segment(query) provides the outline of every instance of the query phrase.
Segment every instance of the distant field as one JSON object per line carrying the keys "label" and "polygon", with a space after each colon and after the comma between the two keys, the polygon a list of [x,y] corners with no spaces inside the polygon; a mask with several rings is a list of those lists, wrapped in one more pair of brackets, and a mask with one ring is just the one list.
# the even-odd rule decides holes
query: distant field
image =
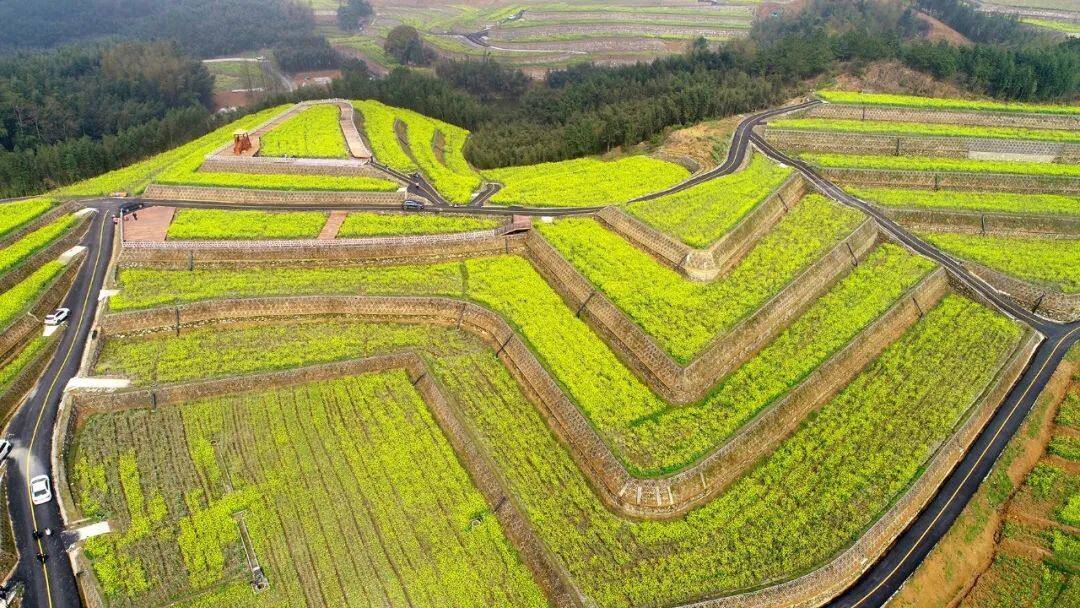
{"label": "distant field", "polygon": [[1061,21],[1049,20],[1034,18],[1024,18],[1022,21],[1029,24],[1070,34],[1080,34],[1080,23]]}
{"label": "distant field", "polygon": [[1080,0],[985,0],[984,4],[1004,7],[1027,8],[1046,9],[1066,11],[1080,12]]}
{"label": "distant field", "polygon": [[266,73],[261,63],[249,61],[216,61],[203,63],[214,78],[214,92],[227,92],[235,90],[264,89],[272,87],[276,84],[270,75]]}

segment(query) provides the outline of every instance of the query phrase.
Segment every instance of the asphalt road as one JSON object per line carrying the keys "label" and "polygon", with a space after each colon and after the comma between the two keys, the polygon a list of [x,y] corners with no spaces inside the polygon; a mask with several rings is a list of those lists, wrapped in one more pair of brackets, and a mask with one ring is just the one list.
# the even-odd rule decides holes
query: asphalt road
{"label": "asphalt road", "polygon": [[[7,429],[9,439],[13,444],[13,456],[9,463],[7,487],[10,513],[14,525],[16,545],[21,556],[14,577],[26,587],[24,607],[72,607],[80,604],[74,577],[60,535],[64,525],[59,512],[54,482],[54,499],[46,504],[33,506],[29,494],[29,479],[37,475],[52,473],[50,463],[53,428],[66,382],[77,373],[96,309],[98,296],[104,279],[111,251],[113,230],[110,211],[104,207],[96,213],[82,244],[87,247],[81,268],[62,306],[72,309],[70,319],[64,327],[56,353],[39,380],[31,395],[17,411]],[[54,535],[35,540],[33,531],[53,529]],[[43,565],[35,557],[42,552],[49,556]]]}
{"label": "asphalt road", "polygon": [[[965,270],[957,260],[915,237],[864,202],[849,195],[797,159],[785,155],[752,133],[752,128],[771,117],[820,103],[808,102],[751,115],[736,128],[727,160],[719,167],[666,190],[637,199],[645,200],[676,192],[729,173],[741,165],[752,144],[772,158],[796,168],[825,193],[872,216],[899,241],[938,262],[1003,312],[1028,323],[1045,336],[1030,364],[994,416],[924,511],[857,583],[828,605],[840,608],[867,608],[883,605],[917,567],[963,509],[1023,419],[1070,346],[1080,339],[1080,322],[1067,325],[1053,323],[1016,305]],[[8,478],[9,506],[20,556],[14,579],[26,585],[25,607],[73,607],[81,604],[59,532],[63,527],[56,500],[33,508],[29,497],[28,478],[51,471],[50,462],[52,432],[64,386],[77,372],[96,308],[111,252],[113,233],[111,219],[120,205],[155,204],[150,199],[96,200],[87,204],[99,210],[83,243],[87,248],[85,261],[63,305],[73,310],[70,323],[64,329],[59,348],[32,393],[13,418],[7,430],[14,447]],[[557,209],[545,208],[494,208],[466,207],[444,208],[440,205],[437,211],[472,214],[570,215],[595,212],[596,208]],[[207,203],[168,203],[173,206],[243,208],[239,206]],[[51,528],[57,533],[39,540],[32,537],[35,529]],[[45,565],[36,560],[39,552],[50,555]],[[424,182],[417,186],[423,191],[431,187]]]}

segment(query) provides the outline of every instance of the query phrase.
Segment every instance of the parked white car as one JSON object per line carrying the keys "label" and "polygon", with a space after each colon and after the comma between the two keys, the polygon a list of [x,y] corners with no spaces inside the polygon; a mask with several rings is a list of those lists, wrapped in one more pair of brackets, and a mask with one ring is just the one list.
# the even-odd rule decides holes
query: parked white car
{"label": "parked white car", "polygon": [[50,478],[46,475],[40,475],[31,479],[31,495],[33,504],[38,505],[48,503],[52,498],[51,485]]}
{"label": "parked white car", "polygon": [[45,325],[54,326],[59,325],[70,316],[70,309],[66,308],[59,308],[52,313],[46,316],[44,321]]}

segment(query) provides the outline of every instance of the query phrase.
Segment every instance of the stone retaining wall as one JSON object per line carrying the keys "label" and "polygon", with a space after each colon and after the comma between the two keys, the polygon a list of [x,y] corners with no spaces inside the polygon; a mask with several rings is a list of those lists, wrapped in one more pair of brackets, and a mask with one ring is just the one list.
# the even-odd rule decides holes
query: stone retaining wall
{"label": "stone retaining wall", "polygon": [[828,180],[845,185],[901,188],[993,191],[1000,192],[1080,194],[1080,178],[1011,174],[915,171],[841,168],[824,168],[819,172]]}
{"label": "stone retaining wall", "polygon": [[454,234],[324,240],[254,241],[203,241],[125,242],[119,260],[120,267],[146,267],[168,269],[189,269],[229,266],[252,266],[273,262],[320,265],[377,262],[384,264],[399,262],[426,263],[471,257],[522,252],[523,248],[523,235],[505,235],[506,226],[497,229]]}
{"label": "stone retaining wall", "polygon": [[950,472],[954,469],[1022,373],[1042,338],[1028,330],[1019,347],[1013,351],[987,390],[973,405],[972,410],[953,435],[937,449],[922,473],[892,507],[851,546],[822,567],[796,579],[759,590],[733,596],[702,600],[688,605],[694,608],[817,608],[843,592],[877,561],[931,500]]}
{"label": "stone retaining wall", "polygon": [[705,281],[712,280],[730,270],[806,193],[807,185],[800,172],[794,174],[745,215],[735,226],[707,248],[696,249],[648,225],[615,206],[606,207],[595,216],[610,229],[652,255],[660,261],[683,273],[691,279]]}
{"label": "stone retaining wall", "polygon": [[11,381],[6,390],[0,393],[0,420],[6,425],[14,411],[15,407],[21,402],[23,398],[33,387],[56,351],[59,341],[57,334],[36,357],[33,362],[28,365]]}
{"label": "stone retaining wall", "polygon": [[6,273],[0,278],[0,293],[5,292],[28,277],[44,264],[57,258],[72,247],[78,244],[89,229],[91,215],[80,218],[69,230],[67,234],[32,255],[13,270]]}
{"label": "stone retaining wall", "polygon": [[406,192],[402,190],[390,192],[340,191],[295,191],[216,187],[150,184],[142,195],[146,200],[165,201],[209,202],[229,204],[255,205],[259,204],[325,206],[349,205],[364,206],[400,205],[406,199]]}
{"label": "stone retaining wall", "polygon": [[955,110],[924,109],[827,103],[813,106],[806,111],[805,117],[819,118],[947,124],[956,124],[998,127],[1017,127],[1051,129],[1080,130],[1080,116],[1045,114],[1002,113]]}
{"label": "stone retaining wall", "polygon": [[[556,606],[582,606],[581,601],[567,572],[560,567],[532,529],[515,498],[506,489],[496,467],[461,415],[446,398],[427,365],[420,357],[408,353],[318,365],[253,375],[172,385],[154,389],[139,389],[106,393],[76,392],[67,410],[75,412],[74,429],[90,415],[127,409],[161,407],[207,398],[329,380],[341,377],[404,369],[422,397],[476,486],[484,496],[508,538],[521,554],[524,562]],[[71,513],[77,513],[69,488],[63,499]],[[72,429],[70,421],[65,420],[62,428]],[[69,438],[66,434],[58,439],[65,443]]]}
{"label": "stone retaining wall", "polygon": [[601,335],[620,359],[646,381],[655,392],[674,403],[687,403],[701,399],[713,386],[718,378],[724,376],[751,357],[789,324],[875,247],[880,236],[874,221],[867,219],[852,233],[731,330],[717,336],[685,367],[676,362],[656,341],[597,289],[536,232],[530,233],[525,242],[529,257],[538,270],[562,297],[568,306]]}
{"label": "stone retaining wall", "polygon": [[989,235],[1016,236],[1073,236],[1080,235],[1080,218],[1066,215],[1050,215],[995,213],[967,211],[924,209],[906,209],[876,206],[887,218],[902,224],[909,229]]}
{"label": "stone retaining wall", "polygon": [[71,286],[85,257],[80,255],[79,260],[70,262],[37,299],[30,306],[28,310],[0,332],[0,358],[4,358],[15,349],[22,346],[35,332],[41,330],[42,318],[60,305]]}
{"label": "stone retaining wall", "polygon": [[28,234],[54,221],[62,216],[77,211],[83,206],[75,201],[69,201],[57,205],[52,208],[28,223],[24,226],[4,236],[0,241],[0,248],[7,247]]}
{"label": "stone retaining wall", "polygon": [[422,323],[456,327],[481,338],[491,347],[547,421],[596,490],[598,496],[612,509],[631,517],[656,519],[676,517],[706,502],[753,465],[757,455],[782,441],[808,413],[823,404],[850,380],[948,290],[944,270],[928,276],[845,347],[789,393],[760,414],[730,440],[697,463],[674,474],[653,478],[637,478],[628,472],[580,411],[537,359],[528,346],[500,316],[480,306],[447,298],[415,297],[320,296],[207,301],[189,305],[108,315],[102,322],[102,336],[130,335],[149,331],[175,331],[231,319],[254,319],[308,315],[347,315],[385,322]]}
{"label": "stone retaining wall", "polygon": [[319,159],[231,156],[223,155],[210,155],[197,170],[204,172],[242,173],[257,174],[286,174],[332,176],[357,176],[396,180],[397,178],[382,171],[372,164],[356,160]]}
{"label": "stone retaining wall", "polygon": [[769,127],[765,131],[765,138],[769,143],[787,151],[797,153],[810,152],[873,155],[972,158],[982,155],[998,155],[1014,157],[1030,156],[1034,159],[1067,163],[1080,162],[1080,145],[1029,140],[875,134],[834,131],[816,131]]}
{"label": "stone retaining wall", "polygon": [[970,272],[1029,311],[1065,323],[1080,320],[1080,293],[1066,294],[1017,279],[999,271],[965,260],[960,260],[961,264]]}

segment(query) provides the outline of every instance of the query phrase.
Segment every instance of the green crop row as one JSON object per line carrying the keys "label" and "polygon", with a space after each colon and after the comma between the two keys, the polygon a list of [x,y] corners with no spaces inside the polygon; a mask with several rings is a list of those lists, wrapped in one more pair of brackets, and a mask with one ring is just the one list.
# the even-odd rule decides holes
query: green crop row
{"label": "green crop row", "polygon": [[645,156],[631,156],[613,161],[604,161],[594,158],[581,158],[571,160],[490,170],[483,173],[488,179],[502,183],[504,187],[492,197],[491,202],[496,204],[549,207],[597,206],[620,203],[677,184],[690,176],[686,169],[673,163]]}
{"label": "green crop row", "polygon": [[862,187],[846,187],[845,189],[854,196],[889,207],[900,208],[931,209],[1031,214],[1080,215],[1080,197],[1076,196],[1049,194],[1030,194],[941,190],[937,191]]}
{"label": "green crop row", "polygon": [[[50,340],[38,334],[20,350],[18,354],[6,362],[0,369],[0,395],[4,395],[21,372],[35,361]],[[6,416],[8,412],[0,412],[0,415]]]}
{"label": "green crop row", "polygon": [[238,129],[249,130],[287,109],[285,105],[271,108],[245,116],[193,141],[134,164],[60,189],[56,193],[71,196],[101,196],[120,191],[136,194],[140,194],[154,176],[169,167],[185,159],[198,159],[195,166],[201,163],[206,154],[231,141],[232,133]]}
{"label": "green crop row", "polygon": [[167,238],[174,240],[208,239],[213,240],[242,239],[289,239],[312,238],[318,235],[326,221],[327,216],[325,212],[277,212],[203,209],[180,209],[168,229]]}
{"label": "green crop row", "polygon": [[828,102],[840,104],[858,104],[927,109],[958,110],[968,110],[994,112],[1014,112],[1060,114],[1080,114],[1080,107],[1065,105],[1048,105],[940,98],[935,98],[904,95],[860,93],[854,92],[825,90],[816,92],[820,97]]}
{"label": "green crop row", "polygon": [[683,191],[649,200],[629,204],[625,208],[630,214],[693,247],[705,248],[728,231],[753,208],[784,182],[791,173],[791,169],[777,165],[763,155],[755,154],[746,168],[741,171],[701,183]]}
{"label": "green crop row", "polygon": [[[631,469],[647,475],[681,468],[728,437],[730,433],[819,365],[888,307],[928,269],[925,262],[896,248],[884,247],[826,294],[763,352],[722,382],[714,392],[697,404],[674,408],[650,391],[567,306],[527,261],[514,257],[485,258],[458,264],[391,267],[376,269],[311,269],[302,273],[281,269],[257,269],[204,271],[120,270],[123,292],[111,301],[120,308],[154,306],[212,298],[321,293],[351,293],[464,296],[503,315],[515,327],[575,403],[592,419],[602,436]],[[191,337],[174,352],[162,353],[154,346],[123,346],[125,355],[107,344],[99,373],[115,373],[139,380],[154,377],[170,382],[198,376],[198,369],[215,376],[219,367],[231,365],[249,366],[310,352],[319,362],[347,356],[350,346],[300,345],[283,355],[217,350],[211,357],[210,338]],[[188,375],[164,368],[173,365],[189,370]],[[144,370],[146,365],[162,365],[151,373]],[[258,349],[274,341],[259,340]],[[221,335],[226,345],[234,339]],[[328,343],[342,340],[330,336]]]}
{"label": "green crop row", "polygon": [[973,126],[958,124],[943,124],[808,118],[806,119],[785,119],[770,121],[768,126],[783,129],[810,131],[835,132],[905,136],[951,137],[984,138],[1030,140],[1066,143],[1080,143],[1080,131],[1003,127]]}
{"label": "green crop row", "polygon": [[1027,174],[1039,176],[1080,177],[1080,165],[1053,163],[983,160],[926,157],[890,156],[869,156],[838,154],[803,154],[802,158],[821,167],[834,168],[879,169],[888,170],[934,172],[961,172],[1015,174]]}
{"label": "green crop row", "polygon": [[0,204],[0,239],[24,226],[43,214],[55,205],[55,200],[48,198],[36,198]]}
{"label": "green crop row", "polygon": [[[956,296],[948,296],[760,464],[711,503],[682,518],[669,521],[628,521],[607,510],[533,405],[490,351],[434,358],[431,363],[439,381],[466,416],[538,535],[565,566],[589,601],[606,606],[673,604],[704,594],[723,594],[796,576],[820,564],[855,540],[914,481],[932,450],[946,438],[996,372],[1001,360],[1018,341],[1019,328],[979,305]],[[275,451],[330,432],[317,432],[322,415],[284,415],[280,426],[273,415],[253,436],[281,436],[265,467],[280,466]],[[201,409],[208,421],[187,427],[203,447],[241,427],[251,437],[250,415],[237,415],[217,400]],[[108,460],[83,451],[89,437],[102,436],[92,443],[98,451],[114,444],[129,445],[128,439],[90,432],[90,422],[81,433],[76,455],[86,454],[84,469]],[[339,502],[302,500],[312,525],[293,529],[294,544],[322,538],[316,522],[329,515],[314,506]],[[150,433],[168,433],[177,407],[156,410],[154,423],[115,424],[115,429],[142,429]],[[269,399],[247,396],[257,411],[276,411],[280,404],[306,403],[302,395]],[[193,462],[214,459],[190,457],[179,467],[194,485],[215,476]],[[222,455],[241,453],[231,443],[218,441]],[[228,455],[230,471],[243,471],[244,461]],[[261,556],[289,556],[288,550],[261,549]],[[150,462],[162,462],[152,449],[138,455]],[[165,504],[184,504],[180,496],[167,493]],[[220,359],[212,348],[197,353],[208,360]],[[304,332],[285,332],[283,340],[296,340]],[[365,427],[333,416],[348,428]],[[303,479],[319,479],[316,468]],[[253,357],[248,365],[259,366],[265,362]],[[88,486],[115,488],[115,483]],[[503,286],[513,297],[513,284]],[[153,435],[144,444],[156,446]],[[386,449],[400,441],[388,439]],[[123,509],[119,496],[111,501]]]}
{"label": "green crop row", "polygon": [[70,214],[62,217],[49,224],[30,233],[6,247],[0,249],[0,276],[15,269],[21,265],[32,256],[64,236],[79,222],[80,217]]}
{"label": "green crop row", "polygon": [[369,212],[355,212],[349,214],[336,235],[340,238],[457,233],[493,229],[500,225],[501,221],[492,217],[478,217],[446,215],[409,215]]}
{"label": "green crop row", "polygon": [[340,127],[340,109],[334,105],[314,105],[289,118],[260,137],[259,156],[276,157],[328,158],[344,159],[348,157],[345,140]]}
{"label": "green crop row", "polygon": [[708,283],[690,281],[592,219],[566,219],[538,226],[539,232],[588,280],[649,334],[679,362],[686,363],[699,353],[716,335],[729,329],[758,308],[852,231],[863,218],[858,212],[832,203],[820,195],[811,195],[794,208],[726,275]]}
{"label": "green crop row", "polygon": [[1022,280],[1034,282],[1065,293],[1080,293],[1080,240],[1031,237],[987,236],[964,234],[922,232],[919,236],[950,253],[962,258],[996,269]]}
{"label": "green crop row", "polygon": [[1080,24],[1068,21],[1052,20],[1025,17],[1021,19],[1022,22],[1041,27],[1069,34],[1076,35],[1080,34]]}
{"label": "green crop row", "polygon": [[[241,606],[356,605],[488,606],[537,606],[545,604],[540,591],[405,373],[398,371],[307,384],[257,393],[201,400],[156,410],[132,410],[91,417],[78,433],[73,461],[72,488],[81,509],[92,507],[113,524],[113,532],[94,539],[87,551],[98,578],[113,604],[164,605],[170,599],[209,590],[195,605],[217,605],[225,597]],[[243,566],[243,543],[235,514],[241,512],[255,552],[271,584],[260,594],[238,592],[234,584]]]}
{"label": "green crop row", "polygon": [[26,278],[7,291],[0,295],[0,328],[6,328],[34,302],[62,270],[64,266],[58,261],[52,261],[43,265]]}
{"label": "green crop row", "polygon": [[[473,170],[464,157],[463,148],[469,131],[406,109],[388,106],[374,101],[362,101],[353,103],[364,115],[364,125],[377,160],[401,171],[415,171],[418,167],[431,181],[433,186],[451,202],[461,204],[468,202],[481,183],[480,175]],[[404,123],[409,150],[403,150],[393,123],[397,121]]]}

